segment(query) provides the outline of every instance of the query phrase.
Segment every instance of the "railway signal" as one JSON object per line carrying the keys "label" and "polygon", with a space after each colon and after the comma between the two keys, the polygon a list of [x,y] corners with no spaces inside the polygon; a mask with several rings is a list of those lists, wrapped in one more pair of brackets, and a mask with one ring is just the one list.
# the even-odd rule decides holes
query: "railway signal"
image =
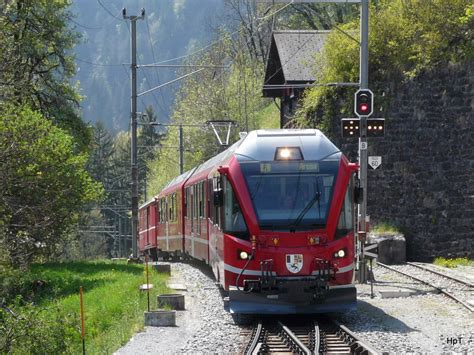
{"label": "railway signal", "polygon": [[355,114],[359,117],[364,116],[369,117],[373,112],[373,108],[374,96],[371,90],[367,89],[359,89],[355,94],[355,101],[354,99],[355,105],[354,110]]}
{"label": "railway signal", "polygon": [[385,129],[385,119],[383,118],[373,118],[371,119],[367,119],[367,137],[384,137]]}
{"label": "railway signal", "polygon": [[347,138],[357,137],[357,139],[360,135],[360,120],[357,118],[342,118],[341,123],[342,137]]}
{"label": "railway signal", "polygon": [[[359,118],[342,118],[341,121],[341,132],[343,138],[358,138],[362,135],[361,128],[361,123]],[[371,138],[384,137],[385,133],[385,118],[366,118],[367,126],[366,136]]]}

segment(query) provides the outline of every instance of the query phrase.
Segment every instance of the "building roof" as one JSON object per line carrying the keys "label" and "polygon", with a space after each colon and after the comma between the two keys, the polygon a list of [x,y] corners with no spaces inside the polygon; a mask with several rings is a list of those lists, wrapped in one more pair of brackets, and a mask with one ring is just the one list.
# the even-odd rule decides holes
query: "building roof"
{"label": "building roof", "polygon": [[[303,83],[311,83],[315,81],[315,74],[314,70],[315,58],[315,54],[321,52],[329,31],[296,31],[274,31],[272,35],[272,39],[266,69],[264,85],[279,85]],[[264,87],[264,96],[280,96],[278,95],[265,95],[269,93]],[[279,90],[269,89],[274,93]]]}

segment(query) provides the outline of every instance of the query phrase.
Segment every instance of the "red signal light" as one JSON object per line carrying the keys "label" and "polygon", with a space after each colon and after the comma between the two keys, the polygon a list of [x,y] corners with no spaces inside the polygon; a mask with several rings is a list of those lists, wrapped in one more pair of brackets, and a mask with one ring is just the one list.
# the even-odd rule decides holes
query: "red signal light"
{"label": "red signal light", "polygon": [[369,116],[372,114],[373,110],[373,92],[367,89],[359,89],[355,94],[355,101],[354,110],[356,114],[360,117],[361,116]]}

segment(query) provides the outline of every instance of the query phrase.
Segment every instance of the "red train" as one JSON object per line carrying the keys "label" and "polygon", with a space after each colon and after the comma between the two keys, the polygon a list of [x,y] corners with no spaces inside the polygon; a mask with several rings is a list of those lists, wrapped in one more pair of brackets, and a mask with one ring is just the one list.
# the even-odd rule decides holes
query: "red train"
{"label": "red train", "polygon": [[139,207],[139,251],[154,258],[186,255],[203,261],[211,266],[217,281],[229,294],[229,312],[240,314],[271,314],[314,313],[341,311],[356,308],[356,291],[354,283],[355,251],[355,177],[358,166],[349,162],[336,146],[318,130],[301,130],[260,130],[251,132],[226,150],[193,169],[175,178],[154,199]]}

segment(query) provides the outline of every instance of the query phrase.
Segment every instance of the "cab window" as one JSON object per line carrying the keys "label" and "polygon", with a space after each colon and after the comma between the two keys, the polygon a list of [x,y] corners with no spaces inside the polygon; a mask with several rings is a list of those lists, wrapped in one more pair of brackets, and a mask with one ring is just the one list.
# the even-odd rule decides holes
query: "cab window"
{"label": "cab window", "polygon": [[353,197],[353,188],[354,186],[352,177],[348,187],[345,196],[343,205],[341,209],[340,215],[336,232],[335,239],[338,239],[345,236],[349,233],[354,230],[354,223],[355,217],[354,215],[355,211]]}
{"label": "cab window", "polygon": [[225,176],[223,176],[224,202],[223,210],[224,218],[224,223],[223,227],[224,233],[230,234],[239,238],[249,240],[249,236],[248,229],[246,224],[238,201],[235,195],[231,185]]}

